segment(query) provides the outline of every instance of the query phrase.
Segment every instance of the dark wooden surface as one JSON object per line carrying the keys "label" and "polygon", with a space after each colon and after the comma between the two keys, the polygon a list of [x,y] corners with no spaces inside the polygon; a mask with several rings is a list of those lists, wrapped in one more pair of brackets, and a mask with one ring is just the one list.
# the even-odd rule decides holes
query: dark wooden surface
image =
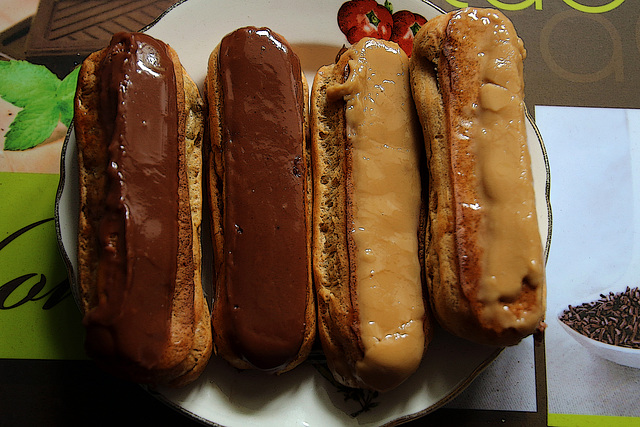
{"label": "dark wooden surface", "polygon": [[[140,386],[114,378],[96,368],[91,361],[19,360],[6,360],[0,360],[0,426],[75,426],[84,425],[92,427],[142,425],[200,426],[205,423],[181,413],[155,398]],[[531,426],[546,426],[546,413],[510,412],[454,409],[443,408],[422,417],[404,424],[409,427],[426,426]]]}

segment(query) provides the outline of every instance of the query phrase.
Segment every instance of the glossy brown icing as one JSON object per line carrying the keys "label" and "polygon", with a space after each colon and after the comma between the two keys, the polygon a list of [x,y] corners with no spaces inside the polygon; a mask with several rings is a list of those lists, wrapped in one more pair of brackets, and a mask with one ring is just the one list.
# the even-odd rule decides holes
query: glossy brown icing
{"label": "glossy brown icing", "polygon": [[85,315],[84,323],[87,327],[87,352],[94,357],[122,357],[148,368],[157,367],[170,338],[171,309],[176,277],[178,238],[178,121],[176,83],[173,63],[164,43],[143,34],[119,33],[114,36],[102,65],[100,79],[101,101],[101,124],[109,137],[106,198],[105,214],[99,226],[100,256],[98,278],[99,304]]}
{"label": "glossy brown icing", "polygon": [[229,326],[229,340],[239,355],[258,369],[276,370],[290,362],[297,354],[303,341],[308,279],[306,205],[306,168],[304,160],[303,89],[299,60],[285,40],[267,29],[249,27],[237,30],[222,39],[219,54],[219,70],[222,81],[224,181],[224,263],[226,282],[221,306]]}

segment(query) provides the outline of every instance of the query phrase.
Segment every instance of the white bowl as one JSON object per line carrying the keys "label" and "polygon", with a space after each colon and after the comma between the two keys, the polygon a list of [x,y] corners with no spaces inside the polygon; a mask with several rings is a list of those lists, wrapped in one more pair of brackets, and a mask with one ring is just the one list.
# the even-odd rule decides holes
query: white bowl
{"label": "white bowl", "polygon": [[563,309],[556,318],[558,322],[571,337],[593,354],[621,365],[640,369],[640,349],[617,346],[605,343],[588,337],[571,328],[560,319],[565,310]]}

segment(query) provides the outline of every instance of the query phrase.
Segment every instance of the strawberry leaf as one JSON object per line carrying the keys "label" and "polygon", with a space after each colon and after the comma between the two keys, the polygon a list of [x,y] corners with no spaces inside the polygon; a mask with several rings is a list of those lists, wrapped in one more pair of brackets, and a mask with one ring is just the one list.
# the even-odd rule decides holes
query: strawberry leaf
{"label": "strawberry leaf", "polygon": [[421,25],[417,23],[419,22],[414,22],[414,24],[410,26],[410,28],[412,32],[413,36],[414,36],[418,33],[421,28]]}
{"label": "strawberry leaf", "polygon": [[371,12],[365,14],[369,20],[370,23],[377,27],[380,22],[380,20],[377,16],[374,10],[369,11]]}
{"label": "strawberry leaf", "polygon": [[60,112],[51,99],[45,98],[38,102],[30,102],[27,107],[20,111],[10,126],[5,138],[4,149],[10,151],[20,151],[35,147],[46,140],[52,133],[59,121],[60,117]]}

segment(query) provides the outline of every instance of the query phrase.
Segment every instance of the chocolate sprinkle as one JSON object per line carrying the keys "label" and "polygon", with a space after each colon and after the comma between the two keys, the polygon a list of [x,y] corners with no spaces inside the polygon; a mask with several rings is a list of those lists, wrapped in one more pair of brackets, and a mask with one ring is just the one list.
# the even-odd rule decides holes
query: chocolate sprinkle
{"label": "chocolate sprinkle", "polygon": [[558,319],[579,333],[595,340],[608,344],[629,348],[640,349],[640,329],[639,325],[640,305],[640,289],[627,287],[624,292],[616,293],[611,292],[607,295],[600,294],[601,298],[596,301],[585,303],[575,307],[570,305]]}

